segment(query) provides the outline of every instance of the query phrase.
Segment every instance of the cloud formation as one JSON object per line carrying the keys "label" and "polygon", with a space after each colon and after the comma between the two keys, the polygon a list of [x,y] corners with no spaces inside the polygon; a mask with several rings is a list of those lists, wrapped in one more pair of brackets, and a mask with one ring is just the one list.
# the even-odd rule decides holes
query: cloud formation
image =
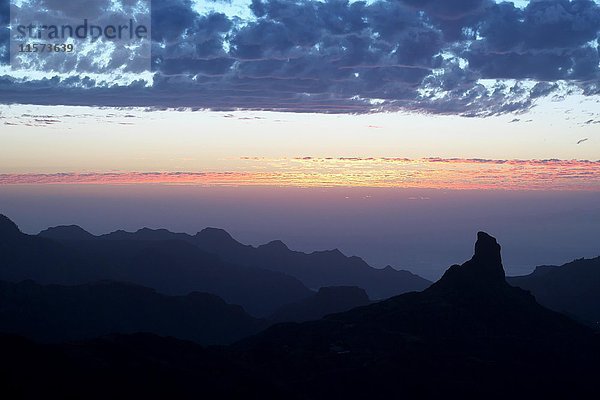
{"label": "cloud formation", "polygon": [[292,159],[266,159],[258,157],[246,157],[247,165],[245,171],[237,172],[136,172],[90,173],[20,174],[0,174],[0,185],[37,184],[155,184],[216,186],[280,186],[303,187],[366,187],[421,188],[475,190],[489,189],[500,190],[541,190],[600,191],[600,161],[570,160],[503,160],[443,158],[414,159],[398,158],[326,158],[304,157]]}
{"label": "cloud formation", "polygon": [[[538,98],[551,94],[560,88],[595,96],[600,93],[599,45],[600,5],[590,0],[560,0],[532,1],[522,9],[512,3],[487,0],[397,0],[368,2],[340,0],[315,1],[252,0],[250,7],[253,17],[244,19],[218,12],[205,13],[190,0],[152,1],[153,77],[151,82],[137,80],[117,84],[91,76],[46,76],[40,79],[18,77],[11,73],[0,78],[0,102],[55,104],[210,108],[219,110],[246,109],[327,112],[370,112],[402,109],[468,115],[486,115],[527,110]],[[0,0],[0,8],[8,2]]]}

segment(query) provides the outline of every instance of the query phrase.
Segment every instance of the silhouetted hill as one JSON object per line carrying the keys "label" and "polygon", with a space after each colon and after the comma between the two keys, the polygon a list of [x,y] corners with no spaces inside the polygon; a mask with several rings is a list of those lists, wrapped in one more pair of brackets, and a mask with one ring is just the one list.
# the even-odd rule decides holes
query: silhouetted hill
{"label": "silhouetted hill", "polygon": [[67,226],[60,226],[49,228],[40,232],[38,236],[50,239],[59,240],[92,240],[96,238],[96,237],[82,228],[76,225],[71,225]]}
{"label": "silhouetted hill", "polygon": [[235,400],[296,399],[295,395],[280,388],[265,377],[237,365],[225,358],[224,354],[216,349],[204,348],[191,342],[145,334],[114,335],[90,341],[57,345],[40,345],[18,337],[0,336],[0,352],[2,359],[0,366],[0,391],[5,399],[76,399],[97,400],[112,399],[119,400],[142,399],[198,399]]}
{"label": "silhouetted hill", "polygon": [[40,285],[30,281],[11,283],[0,281],[0,332],[20,335],[44,342],[56,342],[89,339],[115,333],[125,333],[147,332],[190,340],[203,344],[226,344],[258,332],[266,326],[265,322],[254,318],[245,313],[242,307],[228,304],[215,295],[195,292],[185,296],[164,296],[153,290],[135,285],[112,282],[101,282],[76,286]]}
{"label": "silhouetted hill", "polygon": [[322,287],[317,293],[310,297],[297,303],[291,304],[283,307],[271,316],[269,320],[273,322],[299,322],[320,319],[326,315],[346,311],[356,307],[363,306],[371,303],[367,294],[363,289],[356,287]]}
{"label": "silhouetted hill", "polygon": [[23,234],[7,217],[0,219],[0,280],[15,282],[30,279],[42,284],[78,284],[104,280],[129,282],[152,288],[166,294],[181,295],[195,291],[213,293],[230,303],[242,305],[246,310],[254,315],[268,315],[284,305],[306,298],[312,294],[300,281],[288,275],[264,269],[243,267],[221,261],[218,256],[201,251],[197,246],[180,240],[58,240]]}
{"label": "silhouetted hill", "polygon": [[530,275],[508,278],[508,282],[512,285],[531,291],[539,303],[553,310],[567,314],[581,320],[599,327],[600,321],[600,256],[592,259],[579,259],[561,266],[539,266]]}
{"label": "silhouetted hill", "polygon": [[239,255],[241,257],[249,256],[253,253],[254,247],[247,245],[245,245],[235,240],[229,233],[222,229],[214,228],[206,228],[194,235],[192,241],[201,248],[206,251],[222,255],[232,251]]}
{"label": "silhouetted hill", "polygon": [[429,286],[431,282],[407,271],[399,271],[389,266],[383,269],[377,269],[370,266],[359,257],[347,257],[338,250],[318,251],[309,254],[290,250],[284,243],[278,240],[256,247],[240,244],[223,229],[207,228],[193,236],[180,233],[173,233],[163,229],[155,230],[146,228],[133,232],[118,231],[98,237],[103,240],[154,240],[158,241],[173,240],[186,241],[195,245],[205,252],[218,255],[222,260],[237,265],[267,269],[287,274],[300,280],[308,287],[314,289],[330,286],[358,286],[364,288],[372,299],[381,299],[411,291],[419,291]]}
{"label": "silhouetted hill", "polygon": [[286,384],[303,398],[318,399],[340,398],[349,399],[375,398],[379,399],[392,398],[400,394],[408,398],[540,398],[544,396],[567,397],[591,395],[599,366],[598,337],[589,329],[559,314],[540,306],[529,293],[506,283],[500,255],[500,247],[494,238],[480,231],[472,259],[463,264],[451,266],[441,279],[423,292],[405,294],[375,304],[328,316],[318,321],[277,325],[234,346],[238,356],[248,364]]}

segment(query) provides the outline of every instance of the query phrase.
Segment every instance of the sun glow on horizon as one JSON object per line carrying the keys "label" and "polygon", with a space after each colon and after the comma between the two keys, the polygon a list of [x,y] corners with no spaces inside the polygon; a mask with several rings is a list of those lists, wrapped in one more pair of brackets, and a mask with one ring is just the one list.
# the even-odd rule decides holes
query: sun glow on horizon
{"label": "sun glow on horizon", "polygon": [[301,157],[290,159],[266,159],[258,157],[244,157],[247,167],[245,171],[233,172],[129,172],[30,174],[0,174],[0,185],[31,184],[154,184],[216,186],[279,186],[302,187],[356,187],[405,188],[505,190],[553,190],[600,191],[600,161],[562,160],[500,160],[444,158],[413,159],[401,158],[325,158]]}

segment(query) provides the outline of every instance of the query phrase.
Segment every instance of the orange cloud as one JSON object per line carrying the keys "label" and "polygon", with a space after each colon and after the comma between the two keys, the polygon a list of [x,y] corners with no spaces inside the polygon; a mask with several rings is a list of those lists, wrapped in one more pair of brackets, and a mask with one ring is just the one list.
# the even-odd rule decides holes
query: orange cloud
{"label": "orange cloud", "polygon": [[301,157],[290,159],[269,159],[257,157],[243,157],[243,161],[247,164],[244,172],[137,172],[26,174],[0,174],[0,185],[32,184],[173,184],[219,186],[246,186],[250,185],[312,187],[387,187],[410,188],[466,189],[535,190],[577,190],[600,191],[600,161],[574,160],[499,160],[444,158],[410,159],[402,158],[367,158],[353,157],[331,158]]}

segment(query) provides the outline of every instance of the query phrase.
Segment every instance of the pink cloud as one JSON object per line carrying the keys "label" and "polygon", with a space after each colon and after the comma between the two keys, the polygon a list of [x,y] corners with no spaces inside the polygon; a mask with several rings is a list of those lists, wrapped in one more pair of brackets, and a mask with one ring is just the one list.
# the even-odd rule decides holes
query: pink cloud
{"label": "pink cloud", "polygon": [[355,157],[323,158],[307,156],[289,159],[269,159],[258,157],[245,157],[241,159],[249,164],[245,172],[120,172],[100,173],[0,174],[0,185],[31,184],[166,184],[221,186],[246,186],[251,185],[268,186],[325,187],[391,187],[414,188],[468,189],[533,190],[577,190],[600,191],[600,161],[576,160],[504,160],[441,158],[424,159]]}

